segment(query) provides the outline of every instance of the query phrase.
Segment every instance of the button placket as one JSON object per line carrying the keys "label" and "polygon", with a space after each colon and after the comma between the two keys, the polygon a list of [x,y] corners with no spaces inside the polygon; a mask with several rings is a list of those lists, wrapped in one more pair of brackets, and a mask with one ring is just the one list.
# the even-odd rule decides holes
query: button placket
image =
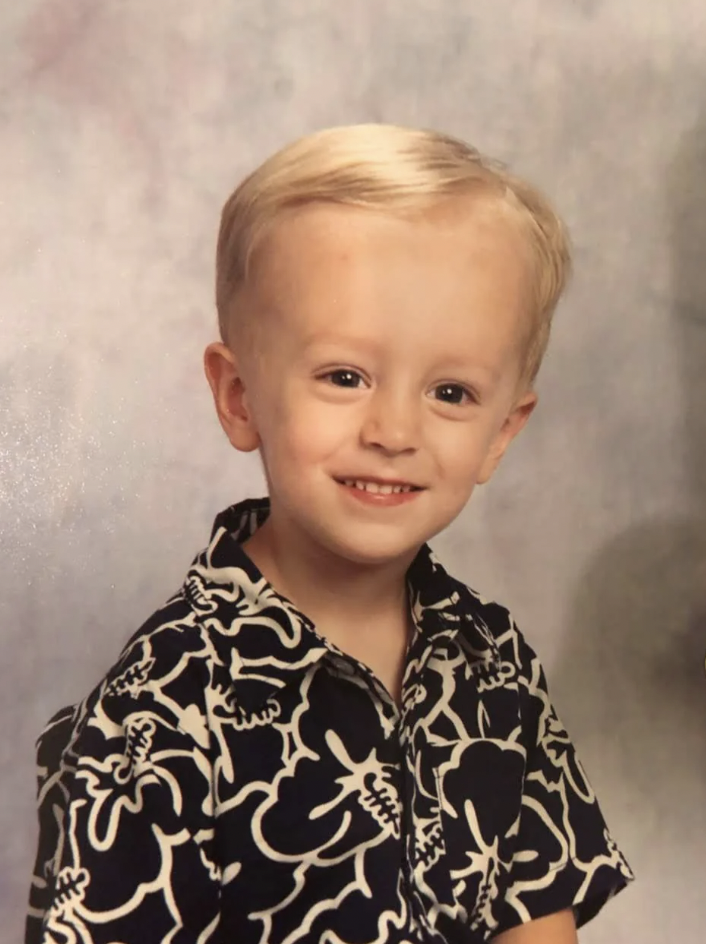
{"label": "button placket", "polygon": [[449,646],[453,641],[452,634],[444,633],[426,642],[424,649],[419,652],[414,673],[410,674],[404,695],[401,727],[404,735],[404,762],[407,842],[406,847],[411,905],[427,940],[439,940],[439,933],[436,929],[434,916],[440,909],[456,908],[454,885],[447,863],[446,844],[441,806],[443,799],[441,778],[437,767],[448,759],[448,746],[429,742],[425,722],[431,681],[428,677],[430,659],[437,655],[445,660]]}

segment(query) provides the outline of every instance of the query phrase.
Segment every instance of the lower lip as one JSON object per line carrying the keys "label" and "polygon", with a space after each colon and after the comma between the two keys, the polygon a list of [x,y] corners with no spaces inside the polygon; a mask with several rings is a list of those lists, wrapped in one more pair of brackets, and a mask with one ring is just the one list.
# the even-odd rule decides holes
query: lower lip
{"label": "lower lip", "polygon": [[389,507],[407,503],[415,498],[420,494],[422,490],[386,494],[369,492],[356,487],[338,483],[342,489],[348,493],[354,498],[363,504],[381,507]]}

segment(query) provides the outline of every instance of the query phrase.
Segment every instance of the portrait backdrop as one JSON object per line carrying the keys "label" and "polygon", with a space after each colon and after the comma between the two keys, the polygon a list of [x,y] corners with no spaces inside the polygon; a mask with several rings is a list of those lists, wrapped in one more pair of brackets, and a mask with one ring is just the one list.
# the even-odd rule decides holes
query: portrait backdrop
{"label": "portrait backdrop", "polygon": [[542,656],[557,709],[572,734],[616,839],[636,872],[637,881],[582,932],[582,944],[700,944],[706,925],[706,212],[706,4],[701,0],[379,0],[169,0],[28,0],[0,6],[0,528],[3,564],[0,574],[1,677],[0,942],[20,941],[36,840],[34,741],[51,714],[88,694],[144,619],[176,590],[194,554],[207,543],[212,519],[225,505],[266,492],[257,456],[234,452],[218,425],[202,370],[202,349],[217,336],[212,282],[219,209],[237,182],[271,152],[302,134],[330,125],[377,121],[433,127],[464,138],[544,188],[570,225],[577,273],[560,310],[539,384],[540,407],[491,482],[432,546],[454,575],[510,606],[521,628]]}

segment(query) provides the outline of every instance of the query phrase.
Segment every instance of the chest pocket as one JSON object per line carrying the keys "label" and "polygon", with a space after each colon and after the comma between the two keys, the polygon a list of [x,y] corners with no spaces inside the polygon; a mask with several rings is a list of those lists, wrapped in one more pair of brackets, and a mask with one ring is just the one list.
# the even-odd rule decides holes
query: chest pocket
{"label": "chest pocket", "polygon": [[219,815],[219,837],[226,878],[221,907],[229,937],[240,942],[285,940],[298,928],[308,928],[307,939],[322,940],[326,931],[347,940],[352,927],[361,942],[377,940],[380,913],[402,911],[396,889],[401,857],[401,816],[399,748],[395,739],[385,737],[367,688],[348,685],[321,669],[303,695],[289,687],[278,697],[283,708],[266,741],[264,729],[257,729],[257,739],[247,743],[240,738],[255,734],[241,731],[232,751],[236,779]]}
{"label": "chest pocket", "polygon": [[487,928],[495,901],[503,895],[520,812],[525,768],[525,750],[521,743],[516,696],[502,687],[484,688],[464,678],[460,691],[450,682],[455,666],[449,659],[430,662],[411,716],[408,772],[414,783],[412,823],[415,843],[410,844],[415,886],[427,900],[431,923],[449,941],[472,941]]}

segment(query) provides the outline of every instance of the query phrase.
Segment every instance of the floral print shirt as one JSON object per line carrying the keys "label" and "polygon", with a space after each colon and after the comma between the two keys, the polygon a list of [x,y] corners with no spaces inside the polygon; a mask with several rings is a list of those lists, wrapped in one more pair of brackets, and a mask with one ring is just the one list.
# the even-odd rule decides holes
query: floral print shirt
{"label": "floral print shirt", "polygon": [[427,544],[422,547],[406,574],[414,631],[408,648],[400,707],[369,669],[318,635],[312,622],[267,582],[240,545],[269,515],[269,499],[244,500],[217,516],[209,546],[195,558],[181,589],[132,636],[115,666],[84,701],[55,715],[38,741],[40,839],[27,923],[27,944],[131,944],[233,942],[240,944],[423,944],[474,944],[528,920],[573,907],[580,927],[633,877],[610,833],[574,749],[550,702],[540,662],[504,607],[485,601],[445,571]]}

